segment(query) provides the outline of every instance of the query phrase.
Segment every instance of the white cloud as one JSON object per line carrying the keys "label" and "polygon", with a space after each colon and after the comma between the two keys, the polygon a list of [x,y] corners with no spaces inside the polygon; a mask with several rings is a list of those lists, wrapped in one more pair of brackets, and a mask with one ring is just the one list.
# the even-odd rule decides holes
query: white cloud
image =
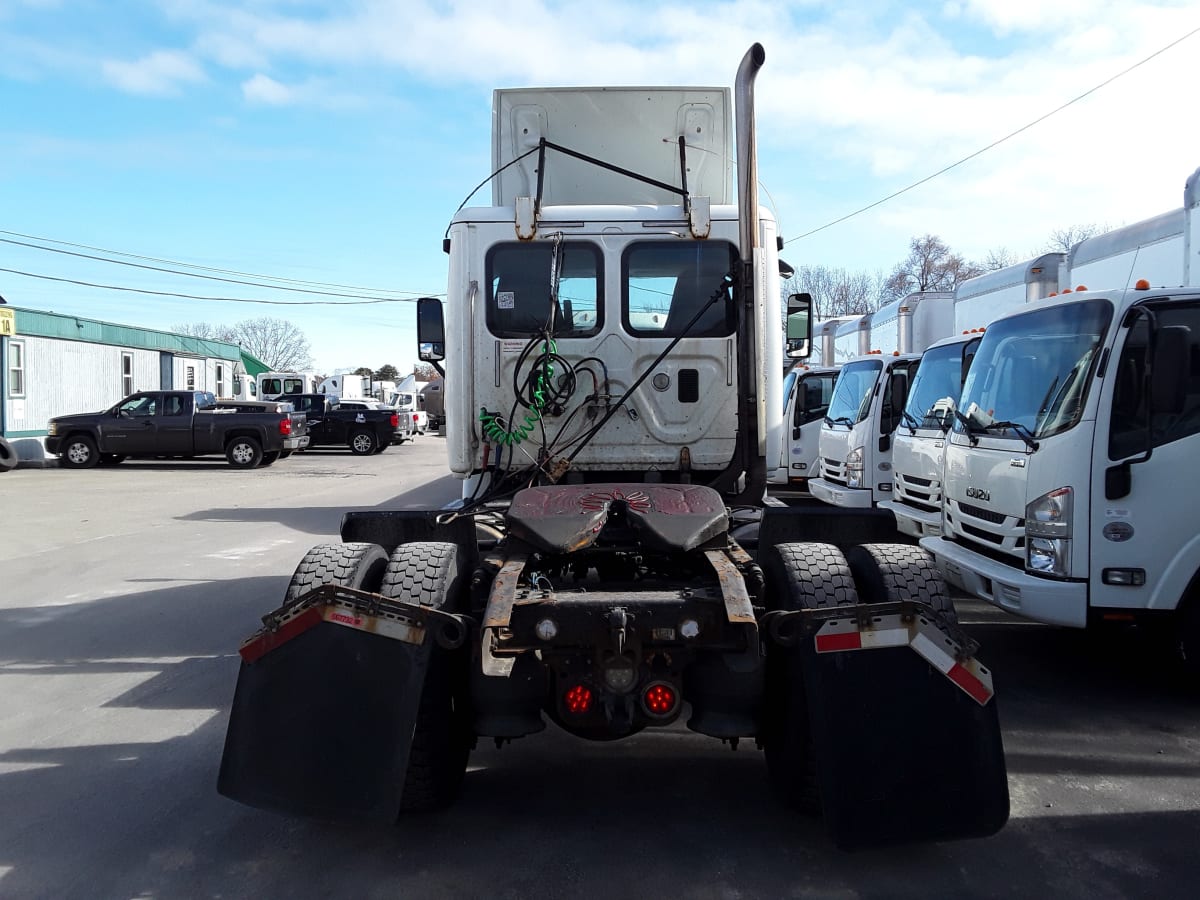
{"label": "white cloud", "polygon": [[295,101],[294,92],[286,86],[265,75],[259,73],[241,84],[243,95],[248,102],[268,105],[289,105]]}
{"label": "white cloud", "polygon": [[204,82],[206,78],[203,68],[187,54],[177,51],[159,50],[132,62],[113,60],[102,61],[101,70],[105,79],[119,89],[133,94],[156,96],[169,96],[178,94],[182,85]]}
{"label": "white cloud", "polygon": [[312,78],[293,84],[284,84],[260,72],[242,83],[241,88],[245,100],[250,104],[274,106],[292,106],[301,105],[341,111],[364,108],[369,102],[367,98],[350,92],[338,90],[325,80]]}

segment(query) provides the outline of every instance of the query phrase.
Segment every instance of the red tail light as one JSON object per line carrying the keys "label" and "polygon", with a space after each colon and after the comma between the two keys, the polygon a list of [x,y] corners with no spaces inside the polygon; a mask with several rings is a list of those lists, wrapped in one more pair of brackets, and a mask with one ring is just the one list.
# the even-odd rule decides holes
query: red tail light
{"label": "red tail light", "polygon": [[279,421],[279,433],[284,436],[289,436],[292,432],[292,423],[289,415]]}
{"label": "red tail light", "polygon": [[595,698],[591,689],[581,684],[576,684],[567,690],[564,695],[564,706],[569,713],[580,715],[589,711]]}
{"label": "red tail light", "polygon": [[679,704],[679,697],[675,687],[665,682],[654,682],[646,687],[643,693],[642,702],[647,713],[656,717],[665,717],[671,715]]}
{"label": "red tail light", "polygon": [[396,412],[391,415],[391,426],[394,430],[399,427],[399,416]]}

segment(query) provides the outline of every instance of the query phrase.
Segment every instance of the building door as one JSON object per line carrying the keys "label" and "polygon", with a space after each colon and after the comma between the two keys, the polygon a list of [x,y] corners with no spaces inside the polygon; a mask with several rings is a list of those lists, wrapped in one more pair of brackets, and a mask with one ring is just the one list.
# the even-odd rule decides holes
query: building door
{"label": "building door", "polygon": [[170,353],[164,352],[160,354],[160,389],[165,391],[174,389],[174,355]]}

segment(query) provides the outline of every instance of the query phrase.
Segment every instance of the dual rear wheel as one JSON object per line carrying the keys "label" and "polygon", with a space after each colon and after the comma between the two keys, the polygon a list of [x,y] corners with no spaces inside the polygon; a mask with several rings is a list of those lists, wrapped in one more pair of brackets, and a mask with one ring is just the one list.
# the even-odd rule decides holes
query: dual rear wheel
{"label": "dual rear wheel", "polygon": [[[449,612],[458,611],[463,585],[456,544],[437,542],[417,542],[401,545],[389,556],[381,546],[369,543],[356,542],[314,546],[299,564],[285,595],[286,605],[321,585],[331,584],[378,593],[386,597]],[[474,739],[467,710],[466,669],[468,658],[465,649],[449,651],[433,643],[424,681],[400,804],[401,812],[428,811],[448,807],[458,798]]]}
{"label": "dual rear wheel", "polygon": [[[765,563],[772,609],[786,611],[837,607],[902,600],[926,601],[951,622],[957,622],[952,601],[929,556],[918,547],[901,544],[874,544],[851,547],[845,554],[833,544],[791,543],[770,548]],[[821,811],[807,700],[800,656],[794,649],[771,644],[767,656],[767,717],[762,738],[768,773],[774,788],[786,804],[805,812]]]}

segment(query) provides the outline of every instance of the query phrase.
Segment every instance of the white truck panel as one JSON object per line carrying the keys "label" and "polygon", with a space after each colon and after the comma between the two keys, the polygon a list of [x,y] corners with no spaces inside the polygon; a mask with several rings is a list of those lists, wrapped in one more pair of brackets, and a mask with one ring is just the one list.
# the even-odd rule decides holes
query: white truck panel
{"label": "white truck panel", "polygon": [[[688,191],[694,197],[708,197],[714,205],[733,203],[733,138],[731,94],[729,88],[568,87],[564,88],[501,89],[494,92],[492,148],[493,170],[499,170],[526,152],[536,149],[541,138],[671,185],[681,185],[678,135],[686,137]],[[680,195],[547,149],[542,196],[542,205],[634,204],[679,205]],[[493,206],[512,206],[516,198],[536,196],[538,156],[535,152],[493,179]]]}

